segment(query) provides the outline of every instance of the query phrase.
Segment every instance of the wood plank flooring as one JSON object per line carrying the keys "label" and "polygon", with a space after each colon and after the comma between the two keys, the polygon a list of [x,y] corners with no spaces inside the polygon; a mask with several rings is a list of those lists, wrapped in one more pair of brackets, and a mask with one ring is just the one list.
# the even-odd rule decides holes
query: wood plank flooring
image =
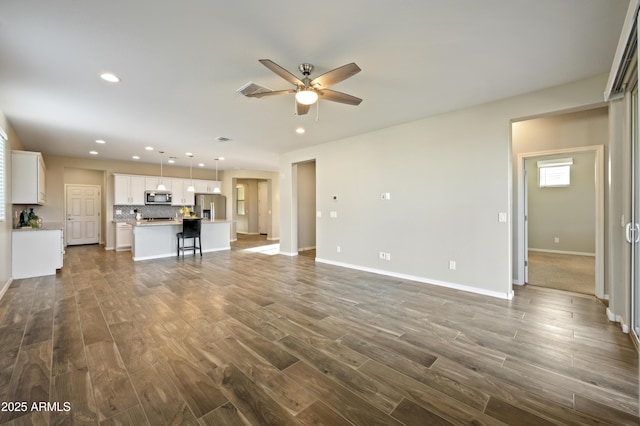
{"label": "wood plank flooring", "polygon": [[449,425],[453,424],[514,425],[638,425],[639,391],[638,353],[618,325],[607,321],[604,306],[592,296],[529,286],[515,289],[515,299],[508,301],[316,263],[309,251],[295,258],[244,252],[243,248],[272,242],[246,236],[233,245],[232,251],[133,263],[128,252],[106,252],[99,246],[68,247],[64,268],[55,276],[13,281],[0,304],[0,425],[43,424],[163,425],[168,424],[205,425]]}

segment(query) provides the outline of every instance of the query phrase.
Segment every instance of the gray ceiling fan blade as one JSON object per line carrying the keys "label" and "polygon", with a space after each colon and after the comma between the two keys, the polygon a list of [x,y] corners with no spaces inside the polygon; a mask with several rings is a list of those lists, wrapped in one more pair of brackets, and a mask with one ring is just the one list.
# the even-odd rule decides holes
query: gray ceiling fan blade
{"label": "gray ceiling fan blade", "polygon": [[287,81],[294,85],[299,86],[304,86],[304,84],[301,80],[291,73],[274,62],[268,59],[260,59],[259,62],[276,74]]}
{"label": "gray ceiling fan blade", "polygon": [[260,98],[266,96],[289,94],[296,93],[296,89],[285,89],[287,90],[270,91],[247,94],[245,96],[249,97],[253,97]]}
{"label": "gray ceiling fan blade", "polygon": [[307,114],[309,110],[311,105],[305,105],[298,102],[296,102],[296,112],[298,116]]}
{"label": "gray ceiling fan blade", "polygon": [[310,86],[320,89],[324,89],[329,87],[342,81],[356,74],[362,70],[354,63],[350,63],[335,69],[327,72],[323,74],[311,81]]}
{"label": "gray ceiling fan blade", "polygon": [[327,100],[357,106],[362,102],[362,99],[356,97],[351,95],[336,91],[327,89],[328,90],[318,90],[317,92],[320,98],[324,100]]}

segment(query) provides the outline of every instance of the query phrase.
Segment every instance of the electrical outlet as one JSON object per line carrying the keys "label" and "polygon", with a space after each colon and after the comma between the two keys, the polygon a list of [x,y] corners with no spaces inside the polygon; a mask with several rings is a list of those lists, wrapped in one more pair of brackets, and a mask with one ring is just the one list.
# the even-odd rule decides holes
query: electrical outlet
{"label": "electrical outlet", "polygon": [[341,248],[342,247],[338,246],[336,248],[337,253],[340,253],[341,252]]}
{"label": "electrical outlet", "polygon": [[450,260],[449,263],[449,269],[452,270],[456,270],[456,262],[452,260]]}
{"label": "electrical outlet", "polygon": [[337,215],[337,211],[331,211],[330,214],[330,218],[337,218],[338,214]]}
{"label": "electrical outlet", "polygon": [[560,243],[560,241],[559,237],[554,237],[554,243]]}
{"label": "electrical outlet", "polygon": [[122,214],[122,210],[117,209],[116,211],[116,215],[120,215]]}
{"label": "electrical outlet", "polygon": [[323,217],[322,216],[322,212],[321,211],[317,211],[316,213],[316,217],[319,218]]}

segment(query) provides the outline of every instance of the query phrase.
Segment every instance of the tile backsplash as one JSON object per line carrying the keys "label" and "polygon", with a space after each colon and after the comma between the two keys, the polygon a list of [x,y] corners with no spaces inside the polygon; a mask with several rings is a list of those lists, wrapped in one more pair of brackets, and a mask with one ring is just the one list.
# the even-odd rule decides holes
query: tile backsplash
{"label": "tile backsplash", "polygon": [[135,213],[131,213],[136,209],[141,211],[143,218],[159,218],[174,217],[181,207],[182,206],[154,205],[137,206],[127,205],[114,205],[113,220],[130,220],[135,219]]}

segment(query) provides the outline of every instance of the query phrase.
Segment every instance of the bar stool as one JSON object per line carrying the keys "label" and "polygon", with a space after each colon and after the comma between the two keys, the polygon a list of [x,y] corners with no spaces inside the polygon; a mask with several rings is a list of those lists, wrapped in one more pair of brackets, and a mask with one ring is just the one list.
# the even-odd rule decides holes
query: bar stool
{"label": "bar stool", "polygon": [[[183,221],[183,227],[182,232],[177,233],[177,257],[179,257],[181,251],[183,256],[185,251],[193,250],[194,257],[196,253],[196,249],[200,251],[200,255],[202,256],[201,241],[201,218],[193,219],[184,219]],[[185,240],[190,238],[193,238],[193,245],[185,246]],[[179,243],[182,239],[182,245]]]}

